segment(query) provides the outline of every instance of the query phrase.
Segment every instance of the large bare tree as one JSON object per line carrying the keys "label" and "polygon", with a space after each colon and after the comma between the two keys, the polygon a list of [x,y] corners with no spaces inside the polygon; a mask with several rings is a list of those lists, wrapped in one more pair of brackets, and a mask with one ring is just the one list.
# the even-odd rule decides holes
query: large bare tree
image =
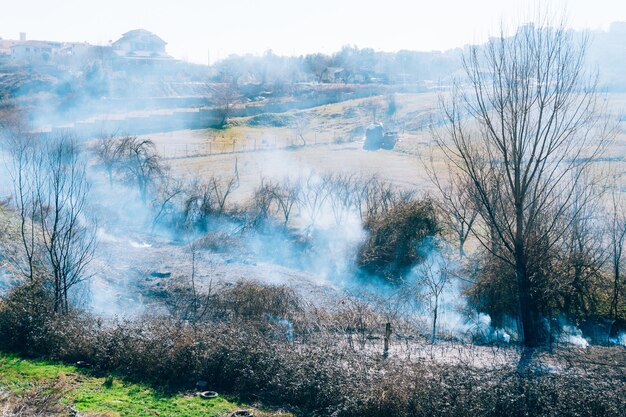
{"label": "large bare tree", "polygon": [[69,309],[69,289],[87,278],[87,267],[93,257],[96,244],[95,223],[84,221],[88,216],[87,209],[89,185],[86,176],[86,165],[80,156],[80,151],[75,140],[68,137],[61,137],[49,141],[37,155],[35,174],[37,195],[34,221],[38,221],[41,241],[46,257],[47,264],[52,275],[54,288],[54,312],[67,313]]}
{"label": "large bare tree", "polygon": [[19,118],[1,118],[0,128],[3,132],[3,146],[9,155],[7,171],[11,179],[13,186],[12,200],[19,218],[21,245],[24,251],[24,262],[16,261],[15,263],[27,278],[32,282],[36,279],[38,273],[37,268],[38,264],[37,233],[35,220],[37,193],[35,177],[35,158],[39,145],[38,140],[30,134],[27,126]]}
{"label": "large bare tree", "polygon": [[25,261],[22,269],[31,282],[50,279],[53,295],[55,313],[66,313],[69,309],[69,292],[71,288],[88,277],[87,267],[93,256],[96,244],[95,233],[95,223],[87,221],[88,217],[87,208],[89,184],[86,177],[86,162],[81,156],[77,143],[73,138],[65,136],[41,139],[27,133],[15,130],[6,140],[11,158],[10,174],[14,187],[14,202],[20,221],[20,235]]}
{"label": "large bare tree", "polygon": [[584,61],[587,42],[586,38],[577,39],[560,23],[553,27],[543,18],[538,23],[521,26],[513,36],[506,36],[504,28],[484,46],[470,48],[463,60],[467,83],[455,85],[451,100],[441,100],[446,124],[436,137],[445,156],[470,183],[471,200],[477,204],[483,224],[471,230],[486,249],[514,269],[524,343],[529,347],[543,342],[542,322],[531,261],[533,248],[538,241],[547,250],[559,240],[564,228],[569,227],[574,203],[583,206],[580,201],[575,201],[575,185],[603,148],[602,118],[598,116],[601,109],[594,79],[585,74]]}

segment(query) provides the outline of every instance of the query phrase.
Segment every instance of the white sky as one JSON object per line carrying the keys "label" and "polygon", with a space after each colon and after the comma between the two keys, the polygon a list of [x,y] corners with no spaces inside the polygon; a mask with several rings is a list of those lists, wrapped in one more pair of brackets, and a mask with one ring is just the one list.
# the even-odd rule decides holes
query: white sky
{"label": "white sky", "polygon": [[[206,64],[209,51],[212,62],[231,53],[262,53],[270,48],[277,54],[294,55],[313,52],[333,52],[348,44],[388,51],[406,50],[444,50],[483,40],[499,26],[501,20],[516,24],[524,21],[537,6],[538,1],[506,0],[386,0],[382,1],[356,0],[130,0],[0,0],[0,38],[17,39],[20,32],[27,32],[27,38],[64,41],[85,41],[96,44],[105,44],[129,30],[143,28],[152,31],[168,42],[167,51],[177,58]],[[574,28],[608,29],[609,22],[626,20],[626,0],[544,0],[554,12],[566,8],[569,25]]]}

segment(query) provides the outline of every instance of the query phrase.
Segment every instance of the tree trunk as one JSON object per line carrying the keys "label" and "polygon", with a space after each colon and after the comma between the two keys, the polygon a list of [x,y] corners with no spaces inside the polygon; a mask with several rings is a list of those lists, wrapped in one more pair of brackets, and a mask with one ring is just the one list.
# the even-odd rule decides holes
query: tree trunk
{"label": "tree trunk", "polygon": [[524,223],[524,200],[520,198],[515,204],[516,216],[516,227],[514,249],[515,272],[518,290],[519,312],[522,326],[524,345],[528,347],[534,347],[540,345],[540,340],[538,332],[538,318],[537,309],[531,294],[531,285],[528,274],[527,261],[526,253],[527,249],[525,243],[523,227]]}
{"label": "tree trunk", "polygon": [[465,239],[462,231],[459,237],[459,255],[460,259],[463,259],[465,256],[465,251],[464,249]]}
{"label": "tree trunk", "polygon": [[433,317],[432,336],[432,342],[433,344],[436,340],[436,329],[438,314],[438,300],[436,299],[433,313]]}
{"label": "tree trunk", "polygon": [[515,259],[515,271],[517,283],[519,304],[520,316],[523,334],[524,345],[528,347],[535,347],[541,345],[544,341],[541,334],[541,323],[539,311],[536,302],[533,298],[531,292],[531,283],[529,277],[525,255],[523,246],[520,248],[516,248]]}
{"label": "tree trunk", "polygon": [[384,348],[383,355],[385,358],[388,357],[389,349],[390,338],[392,333],[391,323],[387,322],[385,328],[384,344]]}
{"label": "tree trunk", "polygon": [[612,314],[613,319],[617,319],[618,315],[618,310],[620,279],[620,269],[619,260],[616,256],[614,263],[614,282],[613,295],[610,310],[611,316]]}

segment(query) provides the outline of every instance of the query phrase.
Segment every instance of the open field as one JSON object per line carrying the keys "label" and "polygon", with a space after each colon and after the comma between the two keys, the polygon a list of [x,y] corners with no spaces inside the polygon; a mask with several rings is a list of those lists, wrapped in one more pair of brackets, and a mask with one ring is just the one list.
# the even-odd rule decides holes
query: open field
{"label": "open field", "polygon": [[375,120],[384,123],[388,130],[398,131],[401,135],[400,149],[406,149],[413,143],[419,140],[419,132],[427,126],[437,107],[437,93],[425,93],[421,94],[394,94],[396,110],[391,115],[388,111],[390,97],[379,96],[336,103],[299,111],[290,111],[283,113],[270,113],[249,117],[232,118],[228,127],[224,129],[210,129],[154,134],[149,136],[159,145],[163,155],[172,158],[182,158],[204,156],[220,153],[238,153],[280,149],[284,148],[348,142],[362,140],[365,127]]}
{"label": "open field", "polygon": [[322,173],[337,172],[352,174],[376,175],[405,189],[427,189],[431,187],[420,157],[407,153],[388,151],[369,152],[362,149],[362,141],[343,144],[332,144],[304,147],[291,150],[259,151],[252,153],[224,154],[168,160],[175,173],[181,173],[200,176],[200,177],[213,175],[226,177],[234,175],[235,168],[238,169],[242,186],[239,193],[247,193],[257,186],[261,178],[278,179],[291,176],[306,175],[310,172]]}
{"label": "open field", "polygon": [[[305,110],[267,115],[268,125],[252,125],[249,118],[234,118],[230,126],[223,130],[209,129],[179,131],[148,135],[176,174],[230,177],[238,170],[242,186],[237,193],[242,195],[258,184],[260,178],[280,178],[308,172],[335,172],[376,175],[405,189],[430,190],[432,186],[424,169],[424,164],[432,157],[437,167],[441,160],[430,134],[429,127],[432,120],[437,120],[437,93],[395,94],[396,110],[392,117],[386,114],[389,99],[384,96],[346,101]],[[373,109],[377,109],[376,120],[383,122],[387,130],[397,130],[400,140],[393,151],[363,151],[364,128],[373,120]],[[626,134],[621,126],[616,132],[615,140],[607,145],[602,164],[603,169],[609,165],[618,172],[625,170],[623,156],[626,152]],[[609,108],[618,114],[626,105],[626,94],[609,94],[608,98]],[[304,115],[307,121],[303,131],[290,127],[288,121]],[[275,121],[286,126],[271,126]],[[305,138],[305,145],[299,135]]]}
{"label": "open field", "polygon": [[[314,108],[309,110],[272,114],[268,119],[290,120],[298,117],[306,119],[306,127],[291,128],[288,121],[286,126],[252,125],[250,118],[237,118],[232,120],[232,126],[222,130],[211,129],[179,131],[148,135],[156,144],[158,150],[176,174],[206,176],[214,175],[228,177],[238,171],[242,186],[237,192],[238,196],[248,195],[252,188],[257,186],[261,178],[281,179],[288,176],[305,175],[310,172],[323,173],[337,172],[367,175],[376,175],[404,189],[426,190],[431,187],[422,163],[430,158],[433,148],[428,132],[428,125],[436,107],[437,97],[436,93],[420,94],[395,94],[397,110],[392,117],[386,114],[388,98],[383,96],[348,101]],[[373,119],[373,108],[377,112],[376,120],[383,121],[387,129],[399,131],[399,141],[394,151],[383,150],[372,152],[363,150],[364,129]]]}

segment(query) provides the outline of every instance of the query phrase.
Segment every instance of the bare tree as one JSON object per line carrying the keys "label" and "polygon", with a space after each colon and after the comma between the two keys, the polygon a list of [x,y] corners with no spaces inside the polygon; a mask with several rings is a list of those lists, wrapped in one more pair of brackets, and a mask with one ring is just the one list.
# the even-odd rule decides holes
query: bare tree
{"label": "bare tree", "polygon": [[330,205],[336,224],[341,224],[350,210],[354,208],[354,197],[353,192],[357,191],[354,185],[356,178],[353,174],[332,174],[327,176],[327,180],[330,189],[328,198]]}
{"label": "bare tree", "polygon": [[161,220],[166,215],[175,211],[176,207],[176,200],[185,194],[185,190],[182,181],[168,175],[164,177],[157,191],[155,199],[153,201],[153,206],[156,212],[152,222],[153,229]]}
{"label": "bare tree", "polygon": [[408,201],[411,195],[406,195],[396,192],[396,189],[389,183],[380,179],[378,176],[374,175],[373,176],[361,178],[354,182],[354,205],[360,215],[362,220],[388,211],[400,200]]}
{"label": "bare tree", "polygon": [[304,136],[308,129],[309,128],[310,120],[309,116],[305,112],[301,112],[293,115],[293,116],[289,124],[290,127],[294,133],[302,142],[302,146],[306,146],[307,142]]}
{"label": "bare tree", "polygon": [[447,180],[442,179],[431,158],[430,164],[425,164],[426,170],[431,180],[439,192],[440,199],[435,200],[441,218],[441,222],[457,239],[459,251],[459,255],[462,259],[465,255],[464,245],[471,233],[478,214],[470,192],[471,188],[471,184],[467,182],[467,177],[462,174],[455,172],[455,168],[448,163],[446,173],[448,177]]}
{"label": "bare tree", "polygon": [[33,136],[24,131],[20,125],[14,124],[9,127],[5,126],[4,144],[10,156],[8,170],[13,186],[13,200],[19,216],[21,245],[24,251],[25,265],[18,260],[14,262],[31,282],[35,281],[37,273],[36,268],[38,251],[37,228],[36,230],[37,184],[35,179],[36,169],[36,158],[40,146]]}
{"label": "bare tree", "polygon": [[617,319],[619,311],[620,290],[623,284],[623,280],[624,248],[626,244],[626,205],[623,199],[623,195],[614,187],[611,193],[610,222],[609,225],[610,259],[612,280],[612,294],[610,306],[610,313],[613,318]]}
{"label": "bare tree", "polygon": [[206,227],[209,216],[215,212],[215,206],[214,197],[210,185],[201,181],[196,178],[186,185],[184,193],[184,221],[187,226],[195,225],[202,227]]}
{"label": "bare tree", "polygon": [[278,207],[278,211],[281,215],[283,219],[283,228],[287,228],[293,209],[300,200],[302,188],[300,181],[292,181],[288,179],[285,179],[282,184],[268,187],[271,191],[273,200]]}
{"label": "bare tree", "polygon": [[231,177],[224,179],[213,176],[209,181],[210,186],[212,190],[214,200],[217,206],[217,214],[223,214],[226,209],[226,205],[228,198],[231,194],[238,186],[238,181],[236,177]]}
{"label": "bare tree", "polygon": [[255,191],[251,202],[252,206],[253,218],[250,220],[253,227],[259,226],[266,222],[271,217],[271,213],[273,201],[273,193],[271,188],[262,178],[261,184]]}
{"label": "bare tree", "polygon": [[318,53],[305,56],[305,64],[308,70],[314,75],[317,82],[321,84],[324,77],[324,75],[328,73],[328,69],[331,64],[329,57],[323,54]]}
{"label": "bare tree", "polygon": [[436,340],[437,330],[437,323],[441,299],[442,295],[449,284],[452,276],[451,265],[446,255],[442,254],[432,254],[417,268],[418,278],[418,285],[422,286],[425,290],[425,295],[428,300],[432,317],[432,325],[431,340],[434,344]]}
{"label": "bare tree", "polygon": [[87,224],[84,220],[87,214],[86,209],[89,186],[86,176],[86,164],[80,157],[78,145],[72,138],[62,137],[49,142],[40,153],[35,173],[37,188],[36,213],[35,217],[39,222],[42,243],[46,254],[46,259],[53,277],[54,291],[54,311],[58,313],[67,313],[69,309],[69,300],[68,293],[71,288],[87,278],[86,269],[93,257],[96,244],[95,223]]}
{"label": "bare tree", "polygon": [[117,137],[112,135],[99,139],[94,148],[94,152],[100,166],[104,167],[111,185],[116,175],[128,183],[136,183],[143,201],[147,201],[149,187],[153,184],[155,180],[163,175],[166,169],[156,149],[154,142],[148,138],[140,138],[136,136],[129,136]]}
{"label": "bare tree", "polygon": [[[556,252],[560,254],[560,271],[554,271],[553,278],[546,283],[543,299],[543,304],[549,304],[550,293],[560,293],[563,302],[562,311],[572,317],[594,313],[597,305],[595,286],[601,279],[602,268],[607,260],[605,245],[601,236],[602,224],[601,210],[598,204],[602,189],[590,182],[588,177],[582,176],[576,186],[575,192],[570,210],[570,215],[565,218],[569,225],[562,235],[560,247]],[[543,259],[547,258],[551,254],[543,253]]]}
{"label": "bare tree", "polygon": [[524,341],[528,347],[540,344],[542,323],[539,304],[534,296],[534,283],[529,268],[529,256],[534,241],[545,242],[546,249],[552,247],[558,240],[571,215],[575,184],[601,151],[604,135],[594,130],[600,127],[599,108],[594,81],[588,83],[583,70],[587,39],[577,42],[564,26],[550,27],[542,19],[538,25],[524,25],[511,37],[505,37],[503,28],[498,38],[492,38],[483,48],[472,47],[463,61],[469,84],[466,91],[457,84],[451,101],[442,105],[446,124],[437,139],[440,147],[446,157],[471,186],[472,201],[476,201],[485,227],[473,229],[473,233],[485,248],[514,269]]}
{"label": "bare tree", "polygon": [[310,173],[302,183],[302,190],[300,197],[301,206],[305,213],[310,227],[314,227],[318,219],[321,214],[328,195],[328,183],[324,179],[319,177],[316,174]]}
{"label": "bare tree", "polygon": [[185,223],[188,225],[194,225],[202,227],[206,227],[210,216],[214,215],[217,216],[224,214],[227,207],[228,198],[237,187],[237,179],[233,177],[225,179],[213,176],[206,181],[195,178],[185,186],[181,188],[181,192],[184,196],[184,211]]}
{"label": "bare tree", "polygon": [[155,179],[161,176],[165,169],[157,152],[156,147],[153,141],[149,139],[142,139],[135,136],[126,136],[119,139],[117,146],[116,153],[120,161],[120,171],[128,181],[131,181],[136,183],[143,201],[146,202],[148,195],[148,189]]}
{"label": "bare tree", "polygon": [[114,173],[117,166],[120,162],[120,143],[114,135],[107,135],[109,136],[104,136],[98,139],[94,148],[94,152],[99,163],[106,172],[109,180],[109,185],[112,186]]}
{"label": "bare tree", "polygon": [[227,82],[216,84],[207,85],[206,90],[209,97],[215,109],[216,114],[219,119],[218,125],[222,127],[227,124],[233,108],[241,97],[237,83],[235,78],[233,78]]}

